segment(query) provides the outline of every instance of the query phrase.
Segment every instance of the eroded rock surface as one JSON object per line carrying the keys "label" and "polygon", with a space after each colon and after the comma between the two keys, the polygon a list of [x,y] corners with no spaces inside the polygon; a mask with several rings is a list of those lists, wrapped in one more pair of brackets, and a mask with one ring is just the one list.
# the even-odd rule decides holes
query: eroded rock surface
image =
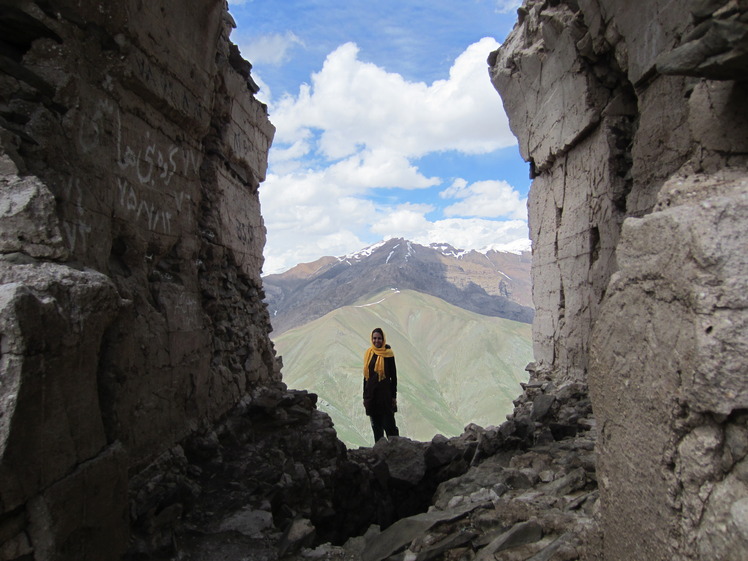
{"label": "eroded rock surface", "polygon": [[[729,0],[657,1],[633,4],[621,1],[530,1],[519,10],[519,23],[500,50],[489,57],[491,77],[502,96],[522,152],[535,174],[529,204],[535,305],[534,346],[538,377],[560,386],[570,380],[588,387],[598,429],[597,470],[600,486],[601,558],[608,560],[643,559],[738,559],[748,557],[743,506],[748,489],[743,466],[748,392],[741,341],[748,339],[743,287],[748,276],[743,255],[748,219],[744,211],[748,177],[745,69],[747,3]],[[541,412],[548,400],[536,404]]]}
{"label": "eroded rock surface", "polygon": [[200,0],[187,11],[181,2],[2,2],[0,84],[0,336],[2,372],[0,434],[0,559],[118,559],[128,548],[133,513],[128,494],[137,494],[141,473],[189,435],[220,420],[251,389],[278,382],[281,374],[271,344],[260,279],[264,230],[257,196],[274,130],[261,103],[254,99],[249,67],[227,39],[232,25],[224,0]]}

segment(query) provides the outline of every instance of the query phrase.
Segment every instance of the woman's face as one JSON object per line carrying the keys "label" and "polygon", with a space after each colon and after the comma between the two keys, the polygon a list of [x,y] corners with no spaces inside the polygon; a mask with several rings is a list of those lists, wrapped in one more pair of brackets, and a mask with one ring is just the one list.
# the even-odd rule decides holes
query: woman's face
{"label": "woman's face", "polygon": [[372,344],[377,348],[381,348],[384,342],[384,339],[381,333],[375,331],[372,335]]}

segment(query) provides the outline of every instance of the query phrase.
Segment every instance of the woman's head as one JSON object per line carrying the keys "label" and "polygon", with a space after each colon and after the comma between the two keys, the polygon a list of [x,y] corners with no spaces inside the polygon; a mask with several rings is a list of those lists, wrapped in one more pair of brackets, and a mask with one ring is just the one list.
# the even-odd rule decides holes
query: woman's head
{"label": "woman's head", "polygon": [[375,328],[371,334],[371,340],[374,347],[379,348],[383,347],[385,343],[385,337],[382,328]]}

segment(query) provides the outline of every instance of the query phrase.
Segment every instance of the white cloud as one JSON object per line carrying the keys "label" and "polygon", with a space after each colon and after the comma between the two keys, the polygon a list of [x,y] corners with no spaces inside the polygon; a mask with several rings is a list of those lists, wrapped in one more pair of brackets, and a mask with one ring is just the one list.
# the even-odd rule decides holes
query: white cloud
{"label": "white cloud", "polygon": [[354,252],[381,239],[402,237],[424,245],[435,243],[449,243],[455,247],[468,250],[492,247],[506,250],[514,247],[529,248],[527,224],[525,220],[490,220],[483,218],[453,218],[431,221],[425,216],[434,210],[433,205],[408,203],[389,207],[376,206],[372,201],[359,197],[328,197],[322,205],[314,202],[319,193],[322,176],[315,176],[315,181],[295,182],[272,177],[261,188],[263,211],[267,226],[272,235],[268,237],[264,275],[280,272],[300,263],[313,261],[324,255],[340,256]]}
{"label": "white cloud", "polygon": [[[488,78],[486,56],[499,45],[494,39],[485,38],[467,48],[453,63],[448,78],[431,83],[409,82],[399,75],[358,59],[358,46],[349,42],[329,54],[323,66],[295,96],[287,95],[269,106],[270,118],[277,130],[271,154],[269,176],[260,189],[262,212],[268,232],[264,273],[269,274],[327,255],[345,255],[384,238],[404,237],[419,243],[445,242],[464,249],[479,249],[488,245],[526,239],[525,202],[511,186],[501,181],[468,183],[458,180],[440,193],[449,202],[443,220],[429,219],[438,210],[435,204],[375,204],[370,198],[377,188],[424,189],[440,185],[443,179],[425,175],[413,162],[416,158],[435,152],[453,150],[469,154],[485,154],[517,143],[510,131],[499,97]],[[495,217],[513,218],[509,221],[487,220]]]}
{"label": "white cloud", "polygon": [[283,34],[277,33],[261,36],[239,46],[243,56],[254,64],[258,64],[279,65],[287,61],[290,57],[290,52],[293,47],[297,45],[303,46],[302,40],[292,32],[289,31]]}
{"label": "white cloud", "polygon": [[[272,225],[273,235],[268,238],[264,274],[279,273],[301,263],[313,261],[325,255],[340,256],[357,251],[381,239],[402,237],[423,245],[434,243],[448,243],[456,248],[481,250],[490,247],[502,250],[509,250],[513,248],[529,249],[528,228],[525,220],[498,221],[479,218],[463,219],[455,218],[432,221],[427,220],[424,215],[429,209],[418,209],[416,205],[405,205],[401,208],[376,210],[371,202],[363,199],[349,199],[329,205],[325,210],[318,207],[296,207],[308,227],[300,227],[295,219]],[[370,223],[374,236],[365,231]]]}
{"label": "white cloud", "polygon": [[468,182],[461,178],[457,178],[450,187],[440,192],[439,195],[442,198],[459,198],[462,194],[467,192]]}
{"label": "white cloud", "polygon": [[[311,152],[313,148],[311,140],[302,138],[290,145],[283,148],[275,147],[269,152],[269,165],[277,173],[287,173],[298,168],[300,164],[300,160]],[[278,170],[284,169],[288,171],[282,172]]]}
{"label": "white cloud", "polygon": [[253,74],[252,78],[257,85],[260,89],[256,95],[257,99],[264,103],[269,103],[272,98],[272,93],[271,89],[268,84],[263,81],[262,78]]}
{"label": "white cloud", "polygon": [[527,211],[527,199],[521,197],[518,191],[505,181],[495,180],[478,181],[470,185],[463,179],[458,179],[448,188],[440,193],[440,197],[446,199],[459,199],[459,201],[446,207],[444,211],[445,216],[450,216],[494,218],[507,217],[518,219],[526,219]]}
{"label": "white cloud", "polygon": [[372,229],[384,239],[402,237],[423,245],[434,243],[448,243],[459,249],[482,249],[490,246],[499,247],[519,244],[523,247],[529,247],[527,222],[521,219],[504,221],[479,218],[452,218],[430,221],[425,216],[434,208],[429,205],[404,204],[385,212]]}
{"label": "white cloud", "polygon": [[270,108],[270,117],[278,129],[276,141],[288,145],[308,134],[310,130],[320,131],[319,148],[321,154],[332,160],[343,158],[364,149],[384,149],[411,158],[441,150],[455,150],[471,154],[486,153],[517,143],[511,133],[498,96],[488,79],[486,56],[500,45],[492,38],[485,38],[468,47],[457,59],[450,70],[449,79],[436,81],[430,85],[420,82],[408,82],[398,74],[388,72],[376,65],[358,60],[358,47],[353,43],[346,43],[328,55],[321,71],[312,76],[312,83],[301,88],[298,96],[287,96]]}
{"label": "white cloud", "polygon": [[328,180],[327,170],[280,175],[270,174],[260,188],[262,212],[268,233],[265,251],[266,261],[263,269],[266,274],[282,271],[302,262],[312,261],[324,255],[342,255],[359,249],[369,243],[361,240],[370,235],[367,228],[377,212],[374,203]]}
{"label": "white cloud", "polygon": [[428,178],[421,174],[415,166],[411,164],[407,158],[400,154],[395,153],[387,149],[362,151],[328,168],[327,172],[332,180],[341,185],[347,185],[350,189],[365,188],[380,188],[397,187],[417,189],[438,185],[442,181],[437,177]]}
{"label": "white cloud", "polygon": [[419,236],[413,236],[412,241],[423,244],[446,242],[459,249],[481,249],[490,245],[503,244],[508,244],[515,241],[528,239],[527,223],[523,220],[501,221],[472,218],[470,219],[446,219],[433,222],[425,233]]}
{"label": "white cloud", "polygon": [[265,251],[265,261],[263,267],[263,275],[278,273],[282,272],[298,264],[314,261],[325,255],[340,256],[355,252],[369,244],[358,238],[355,233],[347,230],[340,230],[324,236],[315,237],[312,243],[299,244],[297,238],[296,243],[283,244],[278,242],[271,252]]}
{"label": "white cloud", "polygon": [[431,227],[431,223],[426,219],[425,214],[435,209],[431,205],[407,204],[403,204],[391,210],[386,210],[380,213],[380,218],[372,225],[371,230],[385,239],[396,237],[400,237],[412,240],[416,237],[421,235]]}

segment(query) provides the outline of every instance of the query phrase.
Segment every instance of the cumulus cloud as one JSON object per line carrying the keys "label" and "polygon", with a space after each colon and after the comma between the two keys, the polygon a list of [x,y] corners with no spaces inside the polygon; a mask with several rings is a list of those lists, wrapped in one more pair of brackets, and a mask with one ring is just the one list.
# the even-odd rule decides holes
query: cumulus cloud
{"label": "cumulus cloud", "polygon": [[265,254],[266,260],[263,270],[266,274],[282,271],[302,262],[312,261],[324,255],[343,255],[367,245],[368,226],[375,216],[376,210],[373,202],[342,186],[329,180],[328,170],[312,171],[306,170],[282,175],[270,174],[260,188],[262,212],[268,232]]}
{"label": "cumulus cloud", "polygon": [[447,219],[435,221],[425,234],[413,240],[421,244],[445,242],[457,248],[466,249],[479,249],[500,244],[508,244],[517,240],[528,240],[527,222],[523,220],[497,221],[478,218],[470,219]]}
{"label": "cumulus cloud", "polygon": [[417,189],[429,187],[440,184],[441,180],[436,177],[427,178],[404,156],[387,149],[375,149],[362,151],[331,166],[326,172],[332,181],[355,190],[363,188],[381,188],[400,187],[406,189]]}
{"label": "cumulus cloud", "polygon": [[[287,95],[269,106],[270,118],[277,130],[270,156],[270,173],[260,189],[262,212],[268,232],[264,273],[269,274],[327,255],[343,255],[385,238],[402,237],[424,244],[445,242],[467,250],[527,238],[525,200],[505,181],[455,181],[435,196],[445,179],[426,175],[414,162],[424,155],[452,150],[465,154],[487,154],[516,143],[486,71],[486,54],[499,47],[495,39],[485,38],[468,47],[454,62],[447,78],[431,83],[411,82],[374,64],[358,60],[359,49],[353,42],[342,45],[329,54],[321,70],[293,96]],[[408,190],[432,190],[433,203],[406,203],[397,197]]]}
{"label": "cumulus cloud", "polygon": [[458,199],[459,201],[448,206],[443,211],[445,216],[452,217],[458,216],[467,217],[500,218],[506,217],[518,219],[524,219],[527,214],[527,199],[521,197],[518,191],[505,181],[499,180],[493,180],[479,181],[469,185],[464,179],[458,179],[448,188],[440,193],[440,197],[444,199]]}
{"label": "cumulus cloud", "polygon": [[393,209],[388,209],[380,213],[381,215],[377,221],[371,227],[372,232],[378,234],[384,239],[396,237],[400,237],[412,240],[421,235],[431,227],[431,223],[427,220],[425,215],[434,210],[433,206],[425,204],[402,204]]}
{"label": "cumulus cloud", "polygon": [[434,243],[447,243],[459,249],[482,249],[489,248],[509,250],[529,249],[529,245],[527,224],[525,220],[516,220],[500,221],[477,218],[462,219],[456,218],[429,221],[425,216],[432,208],[427,205],[418,205],[406,204],[393,209],[385,214],[372,229],[384,239],[402,237],[423,245]]}
{"label": "cumulus cloud", "polygon": [[434,243],[447,243],[461,249],[481,249],[486,247],[512,243],[529,238],[526,220],[521,219],[504,221],[491,220],[480,218],[450,218],[432,221],[425,216],[434,209],[431,205],[404,204],[385,211],[372,230],[384,239],[402,237],[423,245]]}
{"label": "cumulus cloud", "polygon": [[269,166],[277,173],[288,173],[299,168],[302,164],[302,159],[312,151],[313,145],[309,139],[301,138],[293,143],[284,147],[274,146],[269,155]]}
{"label": "cumulus cloud", "polygon": [[402,237],[423,245],[434,243],[448,243],[460,249],[480,249],[491,248],[503,250],[529,249],[527,222],[523,219],[499,221],[482,218],[453,218],[430,220],[426,216],[435,210],[433,205],[409,203],[389,206],[378,206],[366,198],[345,196],[327,200],[324,206],[313,204],[307,196],[297,192],[302,186],[292,182],[285,185],[278,184],[274,177],[271,183],[260,188],[273,187],[280,202],[284,199],[283,212],[267,213],[263,202],[263,214],[271,217],[267,225],[272,234],[268,239],[264,275],[280,272],[300,263],[313,261],[324,255],[341,256],[358,250],[378,240]]}
{"label": "cumulus cloud", "polygon": [[499,46],[493,38],[485,38],[467,48],[455,61],[446,80],[439,80],[429,85],[422,82],[409,82],[399,75],[358,59],[359,48],[353,43],[343,44],[328,56],[321,71],[312,76],[311,84],[303,85],[297,96],[287,96],[271,107],[271,117],[278,130],[276,142],[290,144],[309,134],[310,130],[321,130],[318,149],[328,159],[340,159],[355,153],[363,148],[380,148],[412,158],[440,150],[455,150],[472,154],[487,153],[516,143],[501,107],[500,99],[487,78],[486,55]]}
{"label": "cumulus cloud", "polygon": [[283,243],[283,236],[279,237],[278,241],[273,243],[272,251],[265,251],[265,261],[263,267],[263,275],[278,273],[282,272],[298,264],[315,261],[323,256],[342,256],[356,251],[370,244],[358,238],[355,233],[347,230],[341,230],[317,237],[312,244],[299,244],[297,239],[287,240],[291,243]]}

